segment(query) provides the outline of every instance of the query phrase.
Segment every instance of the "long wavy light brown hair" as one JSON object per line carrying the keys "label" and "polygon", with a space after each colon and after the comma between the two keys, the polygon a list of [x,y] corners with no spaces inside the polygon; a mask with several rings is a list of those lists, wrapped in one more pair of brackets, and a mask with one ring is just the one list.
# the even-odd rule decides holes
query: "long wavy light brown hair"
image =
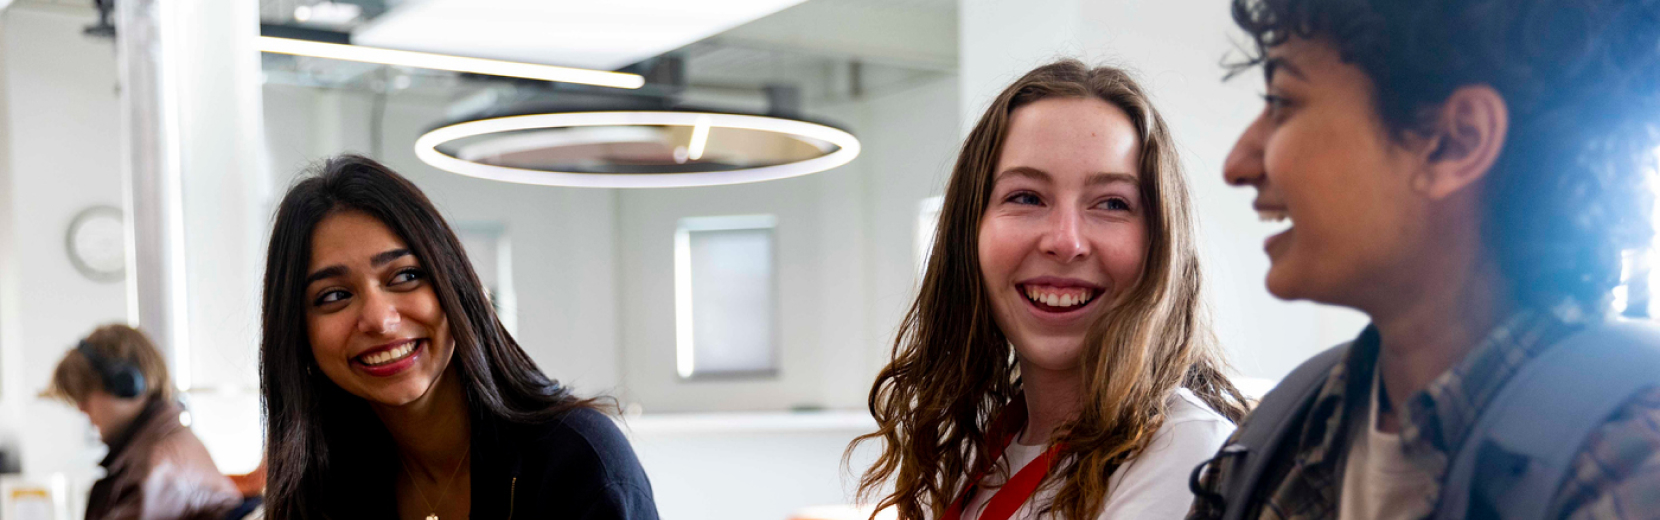
{"label": "long wavy light brown hair", "polygon": [[1140,192],[1146,202],[1149,243],[1141,277],[1091,326],[1083,359],[1085,398],[1078,415],[1062,425],[1051,441],[1065,445],[1044,486],[1060,485],[1056,497],[1042,511],[1074,519],[1093,517],[1103,505],[1112,472],[1144,450],[1166,417],[1166,397],[1178,387],[1188,387],[1212,408],[1236,422],[1246,413],[1245,400],[1225,376],[1226,362],[1213,337],[1201,301],[1201,279],[1188,191],[1167,127],[1139,86],[1122,70],[1066,60],[1038,67],[1009,86],[994,100],[964,142],[949,182],[921,290],[902,322],[888,366],[880,371],[867,403],[880,429],[856,439],[846,452],[873,438],[884,441],[883,453],[860,479],[859,496],[867,502],[891,480],[895,488],[877,503],[877,509],[895,508],[901,519],[939,518],[969,484],[968,475],[989,472],[996,461],[987,459],[988,438],[1015,432],[990,432],[992,419],[1020,392],[1021,382],[1009,341],[995,323],[978,262],[979,225],[993,187],[994,172],[1013,111],[1046,98],[1099,98],[1126,112],[1140,139]]}

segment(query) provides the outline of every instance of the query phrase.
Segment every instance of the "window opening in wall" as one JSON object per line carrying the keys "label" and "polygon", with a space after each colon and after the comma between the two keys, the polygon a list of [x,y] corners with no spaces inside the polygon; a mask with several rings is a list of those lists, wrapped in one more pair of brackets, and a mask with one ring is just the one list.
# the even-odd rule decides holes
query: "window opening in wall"
{"label": "window opening in wall", "polygon": [[458,224],[454,229],[498,317],[510,334],[517,335],[517,304],[512,275],[511,255],[511,244],[503,224],[492,222]]}
{"label": "window opening in wall", "polygon": [[772,214],[681,218],[675,236],[675,282],[676,366],[680,378],[731,377],[770,377],[777,373],[777,290],[773,240],[776,218]]}
{"label": "window opening in wall", "polygon": [[943,206],[943,196],[933,196],[925,198],[920,201],[916,225],[915,246],[914,254],[917,277],[919,283],[926,271],[928,259],[934,245],[940,213]]}

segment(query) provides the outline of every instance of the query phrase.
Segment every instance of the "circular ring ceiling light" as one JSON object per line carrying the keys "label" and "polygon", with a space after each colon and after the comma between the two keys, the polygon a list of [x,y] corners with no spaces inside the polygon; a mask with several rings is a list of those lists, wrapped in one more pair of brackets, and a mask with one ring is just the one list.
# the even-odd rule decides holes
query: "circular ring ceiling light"
{"label": "circular ring ceiling light", "polygon": [[794,177],[832,169],[850,162],[861,152],[859,140],[846,131],[823,124],[778,117],[678,110],[634,110],[532,114],[467,121],[439,127],[419,137],[414,152],[423,162],[446,171],[479,178],[518,183],[561,186],[620,188],[684,187],[738,184]]}

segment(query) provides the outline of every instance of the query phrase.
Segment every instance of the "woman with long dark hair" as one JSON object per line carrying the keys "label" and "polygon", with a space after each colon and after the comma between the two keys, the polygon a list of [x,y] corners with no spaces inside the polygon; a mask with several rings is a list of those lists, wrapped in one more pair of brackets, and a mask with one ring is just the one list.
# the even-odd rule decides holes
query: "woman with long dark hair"
{"label": "woman with long dark hair", "polygon": [[1186,487],[1189,471],[1217,450],[1244,412],[1244,400],[1224,375],[1226,364],[1211,335],[1200,301],[1200,273],[1187,188],[1167,128],[1139,86],[1124,71],[1067,60],[1039,67],[1010,85],[994,100],[965,141],[946,190],[939,226],[920,292],[901,326],[890,363],[880,372],[868,402],[880,430],[854,442],[881,439],[884,451],[861,480],[862,497],[891,482],[894,490],[879,501],[878,508],[894,508],[901,519],[1000,520],[1011,518],[1181,518],[1193,497]]}
{"label": "woman with long dark hair", "polygon": [[292,187],[280,205],[270,243],[264,286],[261,356],[262,388],[268,423],[268,517],[284,519],[657,518],[650,485],[627,440],[591,400],[583,400],[542,373],[501,325],[455,234],[426,197],[412,183],[371,159],[346,154],[327,161],[316,174]]}

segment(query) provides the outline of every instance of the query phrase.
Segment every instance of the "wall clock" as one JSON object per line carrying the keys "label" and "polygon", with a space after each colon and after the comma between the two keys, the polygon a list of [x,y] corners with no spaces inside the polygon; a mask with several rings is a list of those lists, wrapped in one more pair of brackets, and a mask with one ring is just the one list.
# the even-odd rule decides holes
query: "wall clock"
{"label": "wall clock", "polygon": [[69,225],[66,235],[66,249],[72,264],[78,272],[89,279],[99,282],[118,282],[124,279],[126,263],[124,214],[121,209],[111,206],[99,205],[87,208],[77,213]]}

